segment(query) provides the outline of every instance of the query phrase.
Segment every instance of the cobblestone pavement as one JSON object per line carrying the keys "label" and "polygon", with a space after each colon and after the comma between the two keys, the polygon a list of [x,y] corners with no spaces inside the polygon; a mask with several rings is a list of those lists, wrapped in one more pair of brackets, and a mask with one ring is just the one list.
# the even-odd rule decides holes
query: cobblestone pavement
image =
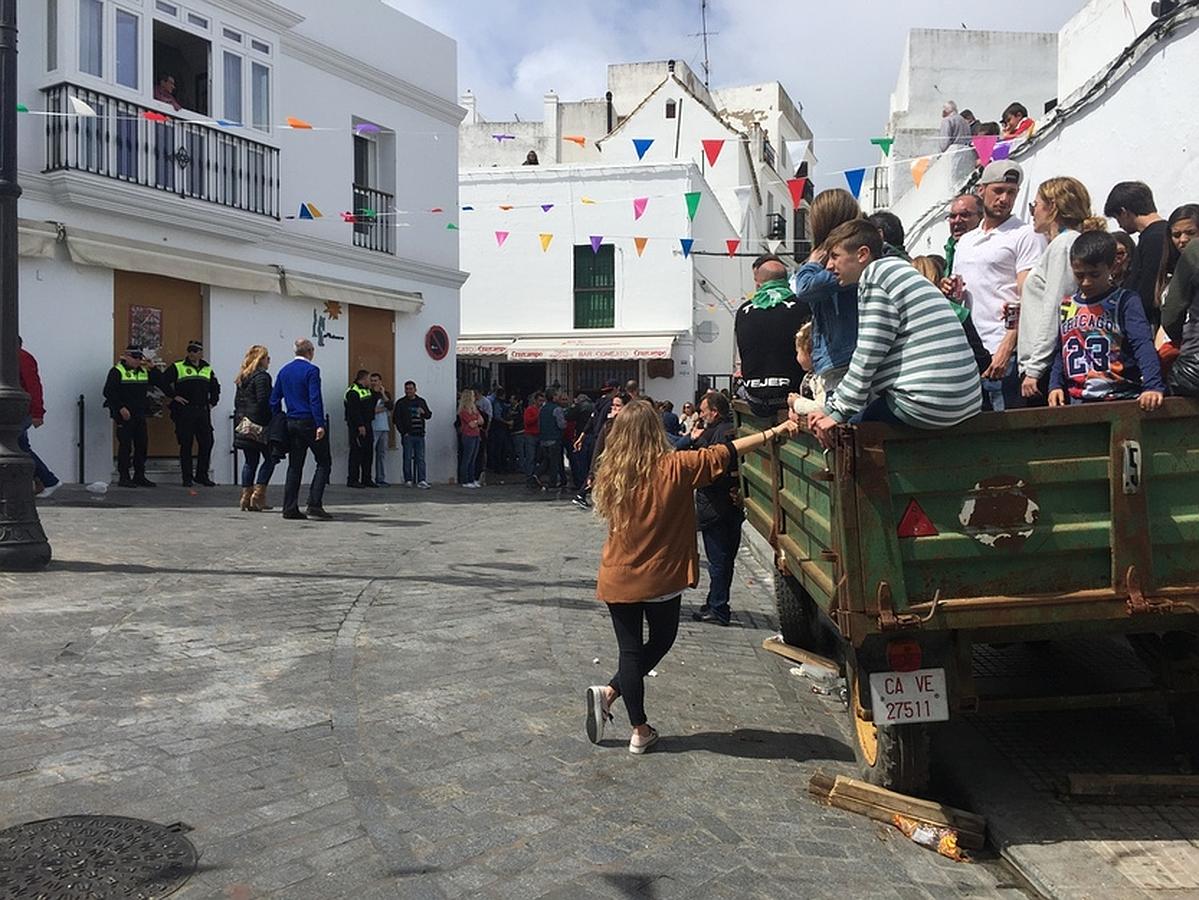
{"label": "cobblestone pavement", "polygon": [[67,487],[41,511],[56,554],[51,571],[0,578],[0,827],[59,814],[98,813],[186,823],[201,854],[200,870],[180,896],[225,898],[442,897],[826,897],[919,898],[1021,896],[996,867],[950,863],[870,821],[810,803],[805,788],[812,771],[852,772],[841,711],[759,646],[774,629],[764,575],[744,553],[733,595],[739,627],[723,629],[684,621],[678,643],[647,687],[651,719],[663,733],[661,748],[641,758],[626,752],[627,724],[619,720],[603,748],[588,744],[582,732],[582,689],[609,676],[616,650],[606,612],[592,597],[602,531],[594,519],[565,504],[505,487],[467,493],[446,486],[429,492],[331,490],[328,501],[339,522],[305,524],[235,511],[230,490],[111,491],[103,500]]}

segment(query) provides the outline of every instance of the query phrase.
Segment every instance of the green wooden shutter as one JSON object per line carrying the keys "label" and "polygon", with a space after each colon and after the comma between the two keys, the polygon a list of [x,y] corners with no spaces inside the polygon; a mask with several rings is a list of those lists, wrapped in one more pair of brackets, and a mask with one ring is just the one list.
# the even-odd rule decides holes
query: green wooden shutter
{"label": "green wooden shutter", "polygon": [[613,328],[615,317],[615,248],[611,245],[602,245],[598,252],[594,252],[589,244],[574,247],[574,327],[580,329]]}

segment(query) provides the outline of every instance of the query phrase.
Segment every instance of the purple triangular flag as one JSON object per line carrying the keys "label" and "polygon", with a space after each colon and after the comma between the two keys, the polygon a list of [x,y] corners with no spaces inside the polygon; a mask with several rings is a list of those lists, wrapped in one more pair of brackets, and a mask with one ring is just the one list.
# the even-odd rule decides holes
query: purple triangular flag
{"label": "purple triangular flag", "polygon": [[553,208],[554,204],[541,204],[541,208],[543,212],[547,212]]}
{"label": "purple triangular flag", "polygon": [[603,242],[603,237],[598,235],[590,235],[590,241],[593,253],[597,254]]}
{"label": "purple triangular flag", "polygon": [[992,161],[1009,159],[1012,147],[1011,142],[1004,142],[996,145],[991,156]]}

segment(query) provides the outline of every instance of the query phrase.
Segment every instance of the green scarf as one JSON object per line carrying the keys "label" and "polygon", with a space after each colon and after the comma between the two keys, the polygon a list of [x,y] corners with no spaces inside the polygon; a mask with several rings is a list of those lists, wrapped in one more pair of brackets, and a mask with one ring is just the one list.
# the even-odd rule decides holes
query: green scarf
{"label": "green scarf", "polygon": [[761,284],[751,299],[752,307],[758,309],[770,309],[795,297],[787,280],[783,279],[777,279]]}

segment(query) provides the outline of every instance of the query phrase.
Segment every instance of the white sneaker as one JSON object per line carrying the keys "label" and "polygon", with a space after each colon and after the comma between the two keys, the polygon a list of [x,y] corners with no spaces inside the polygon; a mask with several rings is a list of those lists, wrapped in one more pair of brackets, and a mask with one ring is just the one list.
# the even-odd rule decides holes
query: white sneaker
{"label": "white sneaker", "polygon": [[594,744],[598,744],[602,739],[606,723],[613,720],[613,716],[604,701],[606,694],[606,685],[595,685],[587,688],[585,696],[586,712],[585,726],[588,739]]}
{"label": "white sneaker", "polygon": [[37,499],[49,499],[58,490],[62,483],[60,482],[54,485],[44,487],[42,491],[35,495]]}
{"label": "white sneaker", "polygon": [[659,733],[651,727],[650,736],[644,742],[639,742],[635,733],[631,739],[629,745],[629,752],[636,755],[640,755],[645,753],[659,741]]}
{"label": "white sneaker", "polygon": [[405,481],[403,486],[410,488],[415,486],[415,482],[409,481]]}
{"label": "white sneaker", "polygon": [[426,481],[421,480],[418,484],[417,482],[417,487],[421,489],[426,490],[430,489],[431,485]]}

